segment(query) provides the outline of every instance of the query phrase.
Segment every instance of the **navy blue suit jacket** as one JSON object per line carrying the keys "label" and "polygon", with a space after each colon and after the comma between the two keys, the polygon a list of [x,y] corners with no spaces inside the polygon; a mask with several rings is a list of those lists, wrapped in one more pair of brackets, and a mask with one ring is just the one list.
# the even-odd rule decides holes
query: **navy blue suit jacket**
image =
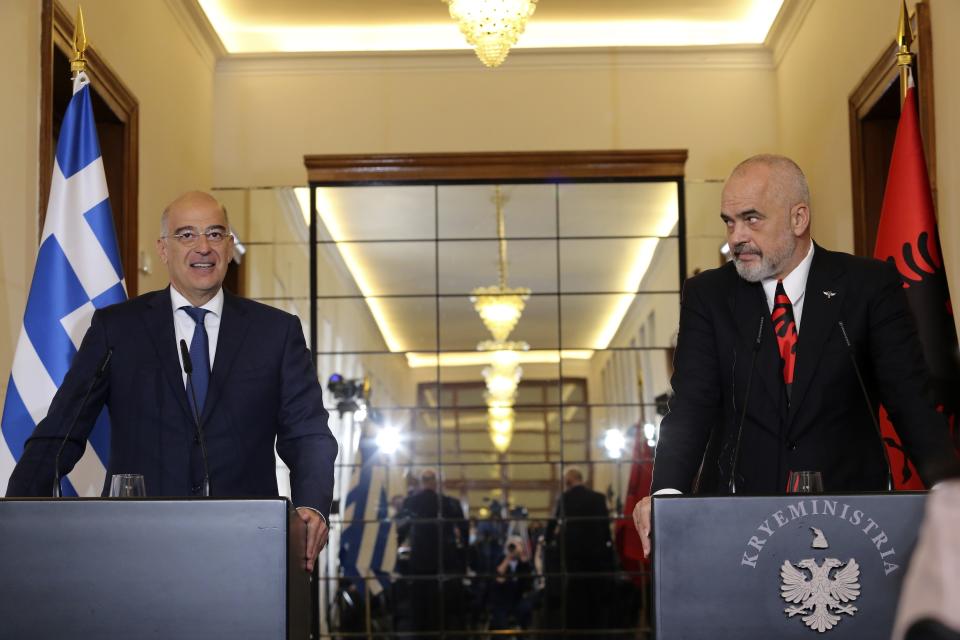
{"label": "navy blue suit jacket", "polygon": [[[791,399],[788,403],[782,379],[778,349],[762,285],[740,279],[732,262],[687,280],[683,291],[670,413],[662,420],[651,491],[668,488],[689,492],[700,469],[700,492],[727,493],[740,416],[744,402],[748,403],[736,473],[740,493],[783,493],[789,470],[820,470],[826,492],[884,490],[887,469],[871,414],[883,403],[908,453],[927,482],[939,480],[954,462],[946,422],[930,402],[928,377],[913,318],[895,268],[886,263],[835,252],[816,246],[806,286]],[[839,326],[842,320],[871,401],[869,412]],[[746,402],[746,386],[761,316],[764,320],[749,398]]]}
{"label": "navy blue suit jacket", "polygon": [[[24,453],[10,478],[7,496],[47,496],[51,494],[55,454],[108,347],[114,351],[107,371],[96,385],[61,456],[61,475],[65,475],[82,455],[89,434],[103,406],[108,408],[111,422],[110,449],[104,492],[108,491],[109,477],[116,473],[143,473],[148,496],[196,496],[203,477],[203,466],[190,404],[183,382],[168,288],[96,311],[72,365],[45,418],[26,442]],[[213,497],[277,496],[274,447],[290,470],[293,504],[315,508],[327,519],[332,499],[334,462],[338,447],[329,429],[320,385],[297,318],[278,309],[226,293],[203,421]]]}

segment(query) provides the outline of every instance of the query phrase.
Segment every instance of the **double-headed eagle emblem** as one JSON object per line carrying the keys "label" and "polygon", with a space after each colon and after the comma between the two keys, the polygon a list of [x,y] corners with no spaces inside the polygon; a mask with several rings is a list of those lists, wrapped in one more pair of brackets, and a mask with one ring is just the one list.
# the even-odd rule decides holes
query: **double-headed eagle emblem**
{"label": "double-headed eagle emblem", "polygon": [[795,604],[783,610],[789,618],[802,613],[802,619],[808,627],[822,633],[833,628],[841,619],[841,614],[854,615],[857,610],[851,603],[860,596],[860,585],[858,581],[860,571],[856,560],[852,558],[846,563],[834,558],[826,558],[819,566],[814,558],[802,559],[795,565],[786,559],[781,567],[781,596],[786,602]]}

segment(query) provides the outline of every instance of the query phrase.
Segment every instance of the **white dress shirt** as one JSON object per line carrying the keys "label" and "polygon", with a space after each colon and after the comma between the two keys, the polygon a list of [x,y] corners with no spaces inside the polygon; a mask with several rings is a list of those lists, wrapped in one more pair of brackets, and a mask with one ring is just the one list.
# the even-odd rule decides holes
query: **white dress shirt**
{"label": "white dress shirt", "polygon": [[[193,306],[171,283],[170,289],[177,353],[180,354],[180,340],[185,340],[188,347],[190,347],[197,324],[189,314],[180,307]],[[214,297],[201,307],[209,311],[204,317],[204,324],[208,333],[209,361],[212,371],[217,344],[224,300],[224,295],[222,287]],[[186,388],[186,373],[182,372],[183,383]]]}
{"label": "white dress shirt", "polygon": [[[811,241],[809,250],[805,257],[783,280],[784,289],[792,304],[794,317],[798,334],[800,329],[805,290],[814,251],[814,246]],[[769,312],[773,312],[776,287],[778,282],[776,278],[766,278],[761,281],[767,301]]]}

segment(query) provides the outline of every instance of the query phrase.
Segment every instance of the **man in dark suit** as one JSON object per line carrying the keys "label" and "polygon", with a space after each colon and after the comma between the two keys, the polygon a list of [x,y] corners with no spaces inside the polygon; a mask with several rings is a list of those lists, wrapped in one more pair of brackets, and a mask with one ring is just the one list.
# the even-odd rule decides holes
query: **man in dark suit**
{"label": "man in dark suit", "polygon": [[[439,483],[436,470],[427,468],[420,473],[419,490],[404,499],[402,513],[407,520],[398,529],[398,536],[410,545],[410,570],[413,575],[422,577],[412,583],[413,631],[439,630],[440,608],[444,613],[444,628],[448,630],[461,628],[465,612],[462,577],[466,572],[466,561],[469,527],[460,502],[451,496],[438,494]],[[448,579],[438,580],[438,575],[453,576]],[[442,583],[442,603],[438,587]]]}
{"label": "man in dark suit", "polygon": [[577,467],[567,468],[563,475],[565,490],[557,505],[554,519],[548,524],[545,541],[548,545],[558,538],[565,573],[572,575],[566,577],[566,627],[575,629],[604,627],[608,608],[609,578],[577,575],[577,574],[610,572],[615,569],[607,503],[605,495],[588,488],[584,483],[584,476]]}
{"label": "man in dark suit", "polygon": [[[789,470],[819,470],[827,492],[882,490],[886,487],[887,467],[873,418],[881,401],[889,413],[906,450],[926,482],[935,481],[953,462],[946,423],[927,399],[927,371],[897,270],[886,263],[829,251],[813,243],[810,236],[810,198],[805,176],[792,159],[764,154],[748,159],[736,167],[724,187],[720,209],[733,262],[687,280],[683,293],[670,413],[663,419],[656,455],[651,492],[702,492],[777,493],[785,490]],[[650,497],[638,503],[633,516],[646,550],[649,554]],[[871,405],[868,411],[850,355],[861,369]],[[745,405],[747,410],[737,448],[740,418]],[[749,398],[745,389],[754,369]]]}
{"label": "man in dark suit", "polygon": [[[310,571],[326,539],[337,444],[328,427],[322,392],[297,318],[279,310],[226,293],[221,286],[234,250],[225,209],[209,194],[193,192],[176,199],[162,214],[158,252],[169,272],[171,286],[95,312],[90,327],[46,416],[31,435],[9,481],[7,496],[50,496],[52,488],[56,453],[76,415],[76,423],[60,457],[60,476],[66,475],[82,455],[91,429],[105,405],[111,420],[110,449],[104,494],[114,473],[142,473],[149,496],[202,496],[205,474],[195,417],[194,395],[203,428],[209,466],[210,494],[217,497],[278,495],[274,449],[291,469],[292,498],[307,527],[306,567]],[[193,371],[192,389],[188,386],[177,344],[183,339],[189,347]],[[109,351],[112,355],[102,377],[94,375]],[[92,391],[80,414],[82,399],[92,382]]]}

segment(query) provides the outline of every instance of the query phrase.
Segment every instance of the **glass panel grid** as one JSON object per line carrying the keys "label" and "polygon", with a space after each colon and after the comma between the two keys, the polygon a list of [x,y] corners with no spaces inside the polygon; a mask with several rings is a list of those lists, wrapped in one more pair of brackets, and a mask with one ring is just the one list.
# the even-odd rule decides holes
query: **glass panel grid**
{"label": "glass panel grid", "polygon": [[[504,253],[492,212],[495,185],[416,186],[405,194],[387,193],[388,199],[415,212],[409,229],[392,222],[377,228],[389,215],[367,191],[394,187],[324,187],[326,199],[362,201],[376,211],[365,228],[361,212],[351,218],[347,242],[336,243],[330,229],[319,233],[315,253],[338,251],[355,288],[334,279],[315,288],[313,309],[317,319],[311,330],[321,375],[350,370],[353,377],[372,376],[379,382],[369,403],[380,413],[363,437],[370,437],[386,424],[400,424],[405,444],[393,456],[380,456],[372,465],[386,469],[387,516],[361,522],[402,529],[405,503],[420,472],[433,467],[441,479],[433,516],[417,519],[397,536],[397,567],[376,589],[369,578],[326,583],[328,603],[344,595],[366,599],[371,608],[362,622],[340,623],[332,637],[410,637],[463,637],[489,628],[511,635],[575,634],[579,619],[570,605],[584,589],[612,596],[618,588],[640,605],[646,574],[641,565],[609,564],[597,573],[578,570],[562,532],[582,526],[575,515],[558,512],[566,468],[579,466],[592,488],[607,496],[608,512],[599,517],[614,532],[633,462],[651,463],[650,450],[633,444],[658,417],[668,394],[673,337],[668,329],[678,310],[683,241],[678,235],[683,205],[667,201],[681,191],[677,182],[509,185]],[[529,344],[514,402],[514,432],[507,452],[496,452],[490,440],[483,370],[488,366],[476,346],[491,337],[469,299],[474,287],[498,284],[531,289],[511,338]],[[511,539],[529,547],[523,560],[532,566],[516,601],[535,600],[530,611],[495,611],[488,605],[502,581],[497,569]],[[590,629],[598,637],[620,633],[635,637],[649,625],[635,615],[622,620],[612,612]],[[602,446],[604,430],[624,431],[629,449],[611,460]],[[379,274],[363,283],[341,252],[343,243],[356,247],[348,257],[374,265]],[[429,563],[410,555],[412,541],[431,532],[437,543]],[[350,320],[355,324],[346,334],[323,338],[323,321],[339,327]],[[444,513],[446,497],[459,504],[459,516]],[[355,459],[339,466],[346,473],[363,468]],[[342,513],[331,517],[333,529],[346,527]],[[325,269],[311,269],[317,282],[324,278]],[[389,386],[389,401],[376,395]],[[657,213],[644,219],[644,207]]]}

